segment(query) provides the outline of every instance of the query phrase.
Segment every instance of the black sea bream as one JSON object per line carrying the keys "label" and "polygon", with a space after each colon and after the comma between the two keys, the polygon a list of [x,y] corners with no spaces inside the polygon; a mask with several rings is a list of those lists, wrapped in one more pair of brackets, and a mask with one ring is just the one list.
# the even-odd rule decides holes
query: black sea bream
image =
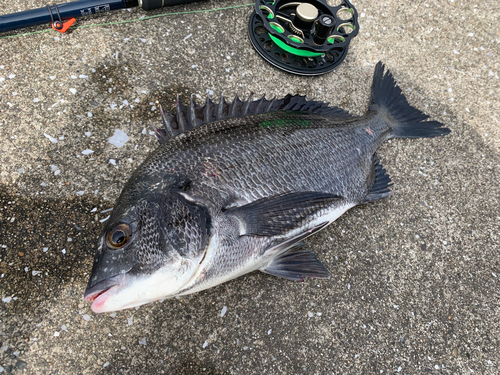
{"label": "black sea bream", "polygon": [[133,307],[157,300],[201,291],[256,270],[287,279],[328,278],[328,272],[310,251],[297,246],[301,240],[326,227],[350,208],[389,196],[390,179],[383,169],[375,152],[382,143],[391,138],[433,137],[447,134],[451,131],[437,121],[424,121],[429,117],[409,105],[389,72],[384,73],[384,66],[379,62],[375,69],[369,110],[364,116],[356,117],[341,109],[316,101],[307,101],[302,96],[289,96],[279,100],[240,101],[237,97],[230,105],[222,99],[218,105],[208,99],[203,108],[192,101],[189,109],[178,102],[176,117],[162,111],[165,129],[155,129],[161,145],[148,156],[126,184],[98,241],[97,252],[85,296],[95,312],[105,312]]}

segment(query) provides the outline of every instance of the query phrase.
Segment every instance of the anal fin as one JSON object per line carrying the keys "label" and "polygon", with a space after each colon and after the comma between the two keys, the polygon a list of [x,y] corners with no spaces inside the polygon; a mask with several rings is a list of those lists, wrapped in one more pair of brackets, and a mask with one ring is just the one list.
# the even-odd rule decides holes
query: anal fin
{"label": "anal fin", "polygon": [[299,249],[298,247],[293,247],[288,251],[273,260],[273,262],[267,267],[260,271],[282,278],[297,281],[302,281],[306,278],[328,279],[329,273],[325,267],[317,258],[315,254],[308,250]]}
{"label": "anal fin", "polygon": [[392,185],[391,180],[389,176],[386,171],[381,164],[377,154],[374,154],[373,159],[373,170],[374,180],[371,188],[369,192],[362,202],[362,204],[375,201],[383,198],[387,197],[393,193],[390,189]]}

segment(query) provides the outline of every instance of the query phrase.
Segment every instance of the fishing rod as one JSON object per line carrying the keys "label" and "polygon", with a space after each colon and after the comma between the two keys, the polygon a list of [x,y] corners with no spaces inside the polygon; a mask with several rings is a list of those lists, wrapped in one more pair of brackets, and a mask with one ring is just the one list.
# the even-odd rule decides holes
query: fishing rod
{"label": "fishing rod", "polygon": [[114,10],[137,7],[138,6],[147,11],[163,7],[184,4],[194,2],[199,0],[82,0],[60,4],[48,4],[46,7],[0,16],[0,33],[17,29],[29,27],[46,23],[50,23],[54,29],[59,31],[64,32],[75,22],[75,18],[94,14],[99,15],[107,13]]}

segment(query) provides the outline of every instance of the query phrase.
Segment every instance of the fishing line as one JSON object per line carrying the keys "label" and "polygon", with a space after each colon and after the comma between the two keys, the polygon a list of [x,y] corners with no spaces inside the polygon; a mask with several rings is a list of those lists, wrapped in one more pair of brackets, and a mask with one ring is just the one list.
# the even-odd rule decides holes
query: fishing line
{"label": "fishing line", "polygon": [[[100,26],[105,26],[121,24],[141,21],[150,20],[150,19],[168,16],[189,14],[202,13],[234,9],[251,6],[255,6],[253,2],[248,4],[244,4],[226,7],[199,10],[178,12],[165,13],[156,15],[143,17],[135,19],[119,21],[107,23],[94,24],[88,25],[75,26],[70,28],[71,30],[75,29],[79,29]],[[38,31],[20,34],[5,36],[0,37],[0,39],[9,38],[32,35],[50,32],[54,32],[54,29],[48,29],[46,30]]]}

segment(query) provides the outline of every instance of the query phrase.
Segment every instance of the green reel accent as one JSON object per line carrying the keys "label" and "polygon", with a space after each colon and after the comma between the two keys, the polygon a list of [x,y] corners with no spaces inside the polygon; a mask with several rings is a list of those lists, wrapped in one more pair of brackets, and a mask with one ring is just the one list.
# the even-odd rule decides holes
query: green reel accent
{"label": "green reel accent", "polygon": [[337,39],[341,42],[344,42],[345,40],[346,39],[341,36],[336,36],[332,37],[328,37],[327,39],[327,42],[330,44],[335,44],[335,43]]}
{"label": "green reel accent", "polygon": [[289,35],[288,38],[293,41],[297,43],[303,44],[304,43],[303,41],[300,37],[292,35]]}
{"label": "green reel accent", "polygon": [[[274,18],[274,14],[270,8],[266,6],[262,5],[259,8],[264,11],[268,12],[267,18],[269,19],[273,19]],[[273,28],[277,29],[274,27],[273,27]]]}
{"label": "green reel accent", "polygon": [[271,22],[269,23],[270,27],[271,27],[279,33],[284,33],[285,30],[284,29],[279,23],[275,22]]}
{"label": "green reel accent", "polygon": [[316,57],[321,56],[324,54],[322,53],[313,52],[305,50],[301,50],[288,46],[288,45],[277,38],[270,34],[268,34],[274,43],[280,48],[292,54],[303,57]]}

